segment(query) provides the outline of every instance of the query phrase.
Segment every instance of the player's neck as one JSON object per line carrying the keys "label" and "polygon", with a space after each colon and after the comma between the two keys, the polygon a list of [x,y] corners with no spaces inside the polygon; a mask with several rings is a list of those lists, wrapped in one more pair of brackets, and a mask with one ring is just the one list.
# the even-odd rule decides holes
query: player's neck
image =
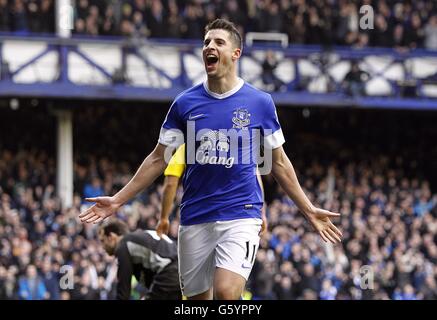
{"label": "player's neck", "polygon": [[209,91],[214,92],[212,93],[222,94],[230,91],[237,86],[239,81],[238,77],[235,74],[231,76],[233,77],[225,77],[217,79],[213,78],[208,78],[207,82]]}

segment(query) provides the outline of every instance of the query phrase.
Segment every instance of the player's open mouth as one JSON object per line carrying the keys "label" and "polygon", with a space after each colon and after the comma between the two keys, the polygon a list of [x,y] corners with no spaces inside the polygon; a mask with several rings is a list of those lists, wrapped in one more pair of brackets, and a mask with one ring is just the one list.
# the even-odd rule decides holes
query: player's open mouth
{"label": "player's open mouth", "polygon": [[208,54],[206,57],[206,64],[208,69],[215,67],[219,59],[218,58],[218,57],[212,54]]}

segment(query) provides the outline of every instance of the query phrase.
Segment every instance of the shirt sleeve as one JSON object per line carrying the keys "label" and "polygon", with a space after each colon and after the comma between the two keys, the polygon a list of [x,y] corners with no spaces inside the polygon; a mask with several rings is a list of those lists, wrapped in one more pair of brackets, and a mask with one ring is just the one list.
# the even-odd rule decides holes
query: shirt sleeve
{"label": "shirt sleeve", "polygon": [[262,134],[264,137],[265,143],[264,145],[266,148],[275,149],[281,146],[285,141],[285,140],[278,118],[275,105],[271,96],[268,95],[267,101],[263,107],[263,116],[261,124]]}
{"label": "shirt sleeve", "polygon": [[160,133],[159,140],[158,142],[163,145],[172,147],[176,148],[184,143],[184,136],[183,132],[184,128],[182,118],[178,111],[178,100],[176,99],[172,104],[169,110],[161,128]]}

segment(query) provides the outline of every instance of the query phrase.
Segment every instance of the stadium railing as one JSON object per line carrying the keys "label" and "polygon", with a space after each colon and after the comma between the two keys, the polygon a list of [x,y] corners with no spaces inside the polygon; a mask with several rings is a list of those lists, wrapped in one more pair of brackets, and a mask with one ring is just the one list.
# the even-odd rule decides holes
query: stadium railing
{"label": "stadium railing", "polygon": [[[82,37],[63,39],[50,36],[19,36],[8,34],[0,34],[0,97],[47,97],[170,101],[183,90],[193,85],[204,81],[205,77],[201,55],[201,41],[132,38]],[[374,107],[388,108],[437,109],[437,52],[424,50],[401,51],[387,48],[364,48],[304,46],[292,45],[285,49],[280,46],[257,45],[245,47],[239,65],[238,72],[243,79],[262,89],[269,89],[262,81],[262,65],[267,50],[272,50],[279,62],[274,74],[285,84],[285,90],[271,92],[277,104],[303,106]],[[364,91],[362,95],[352,96],[345,91],[345,77],[354,61],[369,76],[363,81]]]}

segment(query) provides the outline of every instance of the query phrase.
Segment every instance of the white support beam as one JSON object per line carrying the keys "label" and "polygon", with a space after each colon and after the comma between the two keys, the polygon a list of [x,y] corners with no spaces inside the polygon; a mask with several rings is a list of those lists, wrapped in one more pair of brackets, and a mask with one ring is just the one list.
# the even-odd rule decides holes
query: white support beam
{"label": "white support beam", "polygon": [[57,193],[59,198],[61,199],[63,208],[71,207],[73,203],[73,125],[72,111],[68,110],[57,110],[55,113],[58,119],[57,138]]}
{"label": "white support beam", "polygon": [[73,4],[72,0],[56,0],[56,32],[59,37],[64,38],[71,38],[71,32],[74,27],[74,13]]}
{"label": "white support beam", "polygon": [[[327,183],[328,187],[325,194],[327,201],[327,203],[331,203],[334,199],[334,194],[336,179],[335,175],[335,171],[333,167],[330,167],[328,170]],[[328,262],[332,265],[335,265],[335,255],[334,251],[333,244],[329,243],[325,243],[325,251]]]}

